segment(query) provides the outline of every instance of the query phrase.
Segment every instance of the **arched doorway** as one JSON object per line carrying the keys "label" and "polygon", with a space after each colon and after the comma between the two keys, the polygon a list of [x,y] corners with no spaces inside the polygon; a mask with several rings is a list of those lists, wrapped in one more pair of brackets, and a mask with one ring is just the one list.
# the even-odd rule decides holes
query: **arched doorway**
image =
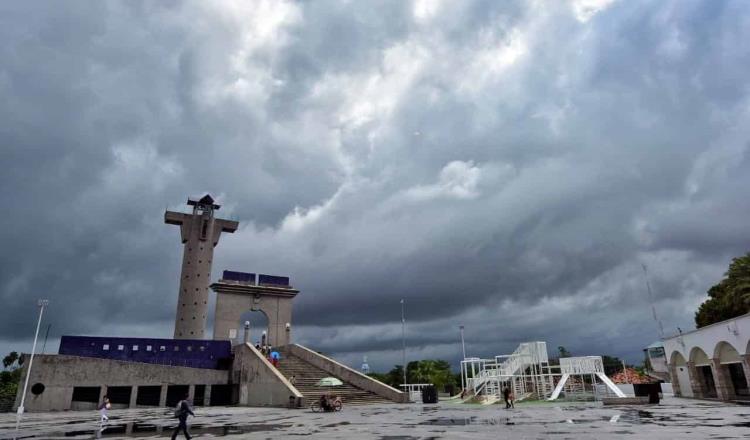
{"label": "arched doorway", "polygon": [[690,378],[687,363],[684,357],[678,351],[674,351],[670,358],[670,365],[672,369],[673,380],[676,380],[680,393],[681,397],[693,397],[694,395],[690,382]]}
{"label": "arched doorway", "polygon": [[699,389],[694,389],[693,392],[696,397],[710,397],[717,398],[717,392],[715,384],[710,360],[706,353],[699,347],[695,347],[690,351],[690,355],[689,359],[693,366],[693,373],[695,376],[695,381]]}
{"label": "arched doorway", "polygon": [[[241,317],[247,310],[262,311],[268,319],[267,323],[268,331],[267,336],[269,344],[275,347],[283,346],[290,343],[292,326],[292,301],[299,291],[286,284],[272,285],[263,281],[266,275],[261,275],[257,285],[252,282],[241,282],[230,280],[222,280],[210,286],[217,294],[214,327],[214,340],[222,340],[241,341],[244,334],[244,321]],[[254,344],[257,337],[252,336]]]}
{"label": "arched doorway", "polygon": [[247,342],[255,346],[257,344],[262,345],[267,344],[268,326],[268,317],[262,310],[248,310],[240,315],[239,321],[237,323],[237,328],[242,330],[241,331],[235,343],[240,343]]}
{"label": "arched doorway", "polygon": [[750,392],[748,389],[748,384],[742,364],[742,359],[737,351],[732,345],[724,341],[720,341],[716,346],[714,351],[715,359],[719,359],[719,364],[716,366],[719,370],[720,377],[726,378],[727,393],[727,397],[732,398],[738,397],[745,399],[750,398]]}

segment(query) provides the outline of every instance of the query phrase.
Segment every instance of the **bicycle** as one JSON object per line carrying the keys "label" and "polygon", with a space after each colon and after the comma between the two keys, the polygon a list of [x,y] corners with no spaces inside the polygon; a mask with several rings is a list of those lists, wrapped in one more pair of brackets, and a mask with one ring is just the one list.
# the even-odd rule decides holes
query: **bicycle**
{"label": "bicycle", "polygon": [[331,409],[326,409],[328,410],[322,408],[319,401],[315,401],[310,405],[310,409],[314,412],[337,412],[342,410],[342,403],[340,399],[335,399],[331,405]]}

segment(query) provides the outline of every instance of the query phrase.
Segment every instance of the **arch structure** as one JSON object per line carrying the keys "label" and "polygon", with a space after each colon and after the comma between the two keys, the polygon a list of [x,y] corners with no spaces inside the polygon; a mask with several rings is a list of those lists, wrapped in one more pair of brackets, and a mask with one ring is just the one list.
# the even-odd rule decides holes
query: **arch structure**
{"label": "arch structure", "polygon": [[[240,318],[247,310],[259,311],[266,315],[268,322],[268,334],[266,339],[270,345],[275,347],[288,345],[291,341],[292,302],[299,291],[289,286],[289,278],[265,275],[259,275],[256,283],[256,275],[251,273],[224,271],[224,276],[210,287],[217,293],[213,339],[218,340],[242,341],[244,331],[240,326]],[[260,335],[252,335],[249,337],[258,339]]]}
{"label": "arch structure", "polygon": [[676,396],[706,398],[715,398],[721,400],[750,400],[750,313],[742,316],[710,325],[690,332],[681,333],[664,339],[665,352],[669,357],[669,371]]}

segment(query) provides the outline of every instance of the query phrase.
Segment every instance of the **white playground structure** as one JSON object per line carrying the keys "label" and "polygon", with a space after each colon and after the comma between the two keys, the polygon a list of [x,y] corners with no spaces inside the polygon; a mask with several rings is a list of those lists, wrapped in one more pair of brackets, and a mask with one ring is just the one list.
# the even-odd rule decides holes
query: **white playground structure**
{"label": "white playground structure", "polygon": [[545,342],[527,342],[521,344],[512,354],[496,356],[492,359],[466,358],[461,363],[461,370],[463,393],[463,401],[478,400],[482,403],[489,404],[502,400],[503,389],[507,387],[512,391],[517,401],[529,398],[552,400],[558,399],[562,394],[567,398],[577,398],[588,395],[595,397],[606,394],[608,390],[617,397],[627,397],[605,374],[601,356],[592,356],[561,358],[559,366],[550,365]]}

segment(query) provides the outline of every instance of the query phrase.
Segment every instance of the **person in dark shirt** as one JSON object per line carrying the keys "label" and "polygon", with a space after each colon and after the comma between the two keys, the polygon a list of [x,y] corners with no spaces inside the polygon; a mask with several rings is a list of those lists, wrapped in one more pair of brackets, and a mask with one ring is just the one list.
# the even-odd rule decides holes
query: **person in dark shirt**
{"label": "person in dark shirt", "polygon": [[512,408],[511,393],[511,392],[510,388],[506,386],[503,391],[503,395],[505,403],[506,403],[506,409],[508,409]]}
{"label": "person in dark shirt", "polygon": [[189,415],[195,417],[188,400],[190,395],[185,394],[184,398],[178,403],[178,407],[176,410],[176,417],[178,418],[179,422],[172,435],[172,440],[175,440],[180,430],[182,430],[186,438],[189,440],[191,437],[188,431],[187,423],[187,419]]}

